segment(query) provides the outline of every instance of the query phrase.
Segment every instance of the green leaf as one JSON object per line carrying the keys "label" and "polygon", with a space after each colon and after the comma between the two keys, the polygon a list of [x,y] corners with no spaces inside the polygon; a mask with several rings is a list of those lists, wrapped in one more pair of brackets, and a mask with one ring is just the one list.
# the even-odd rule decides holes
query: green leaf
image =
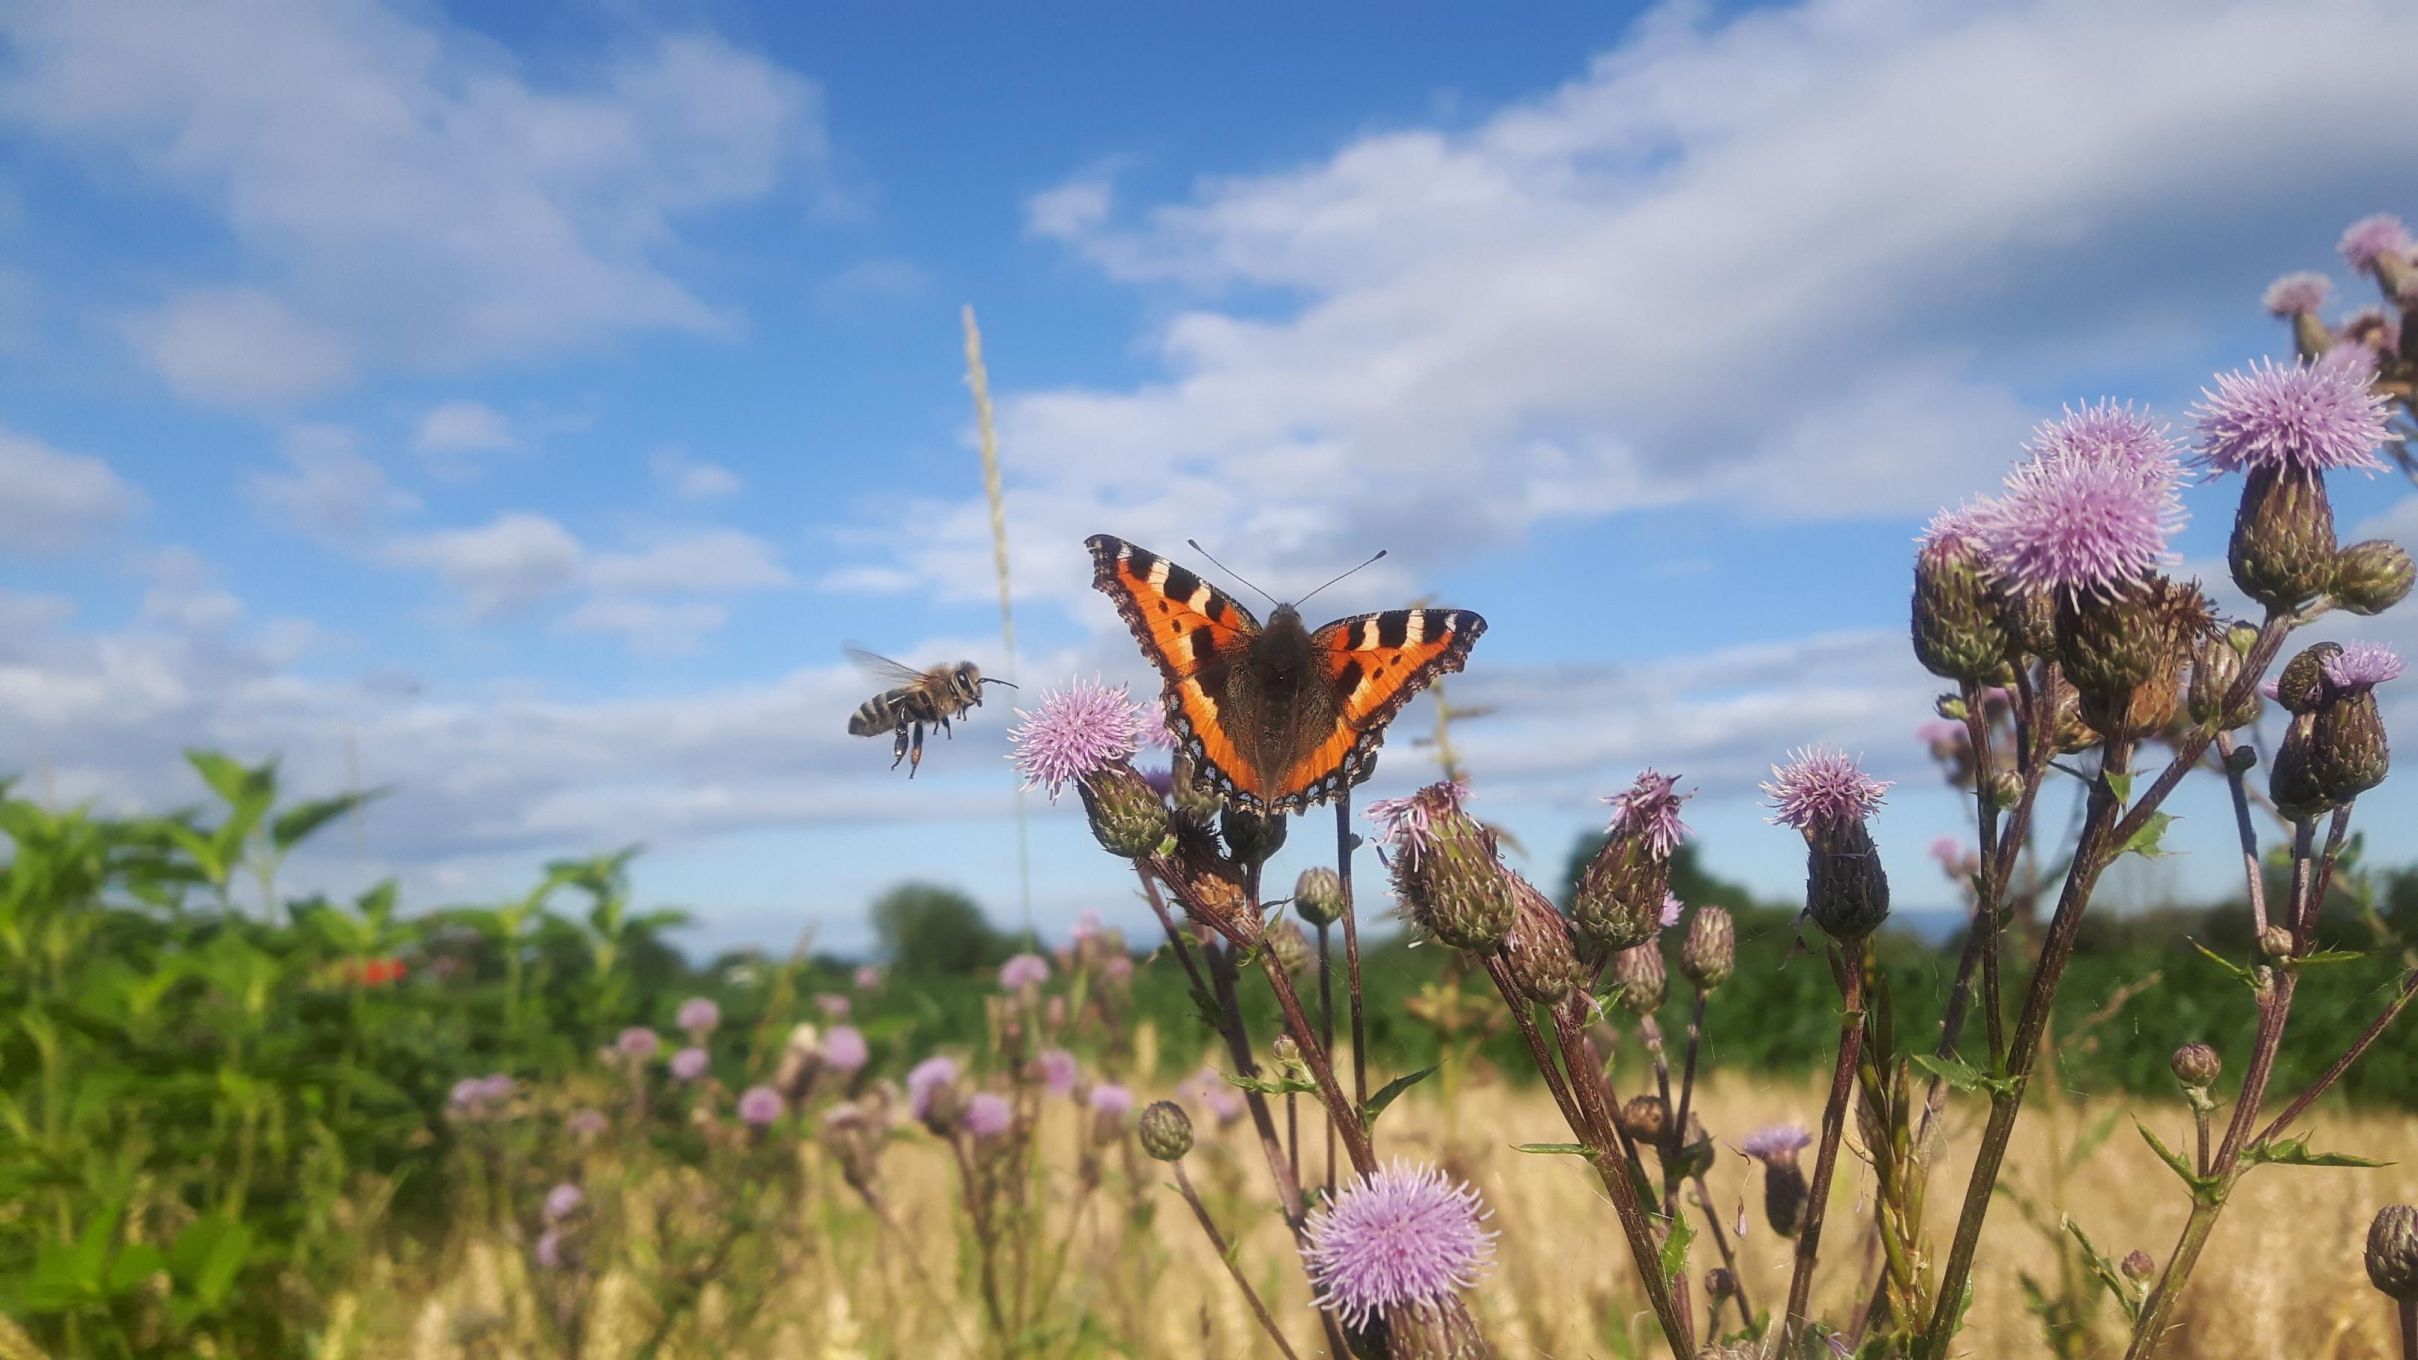
{"label": "green leaf", "polygon": [[1666,1281],[1677,1282],[1685,1278],[1688,1250],[1695,1236],[1684,1215],[1680,1214],[1672,1217],[1670,1229],[1660,1253],[1660,1265]]}
{"label": "green leaf", "polygon": [[2195,1199],[2205,1203],[2213,1203],[2218,1179],[2199,1175],[2190,1161],[2168,1147],[2145,1125],[2136,1120],[2136,1127],[2153,1150],[2185,1183],[2191,1190]]}
{"label": "green leaf", "polygon": [[168,1265],[177,1283],[212,1308],[225,1299],[251,1250],[252,1230],[246,1223],[215,1213],[194,1221],[179,1235],[169,1251]]}
{"label": "green leaf", "polygon": [[106,1292],[115,1295],[132,1292],[165,1268],[165,1258],[158,1248],[148,1243],[134,1243],[122,1250],[110,1265],[105,1283]]}
{"label": "green leaf", "polygon": [[2332,1167],[2374,1168],[2392,1164],[2349,1155],[2311,1152],[2304,1139],[2278,1139],[2250,1147],[2244,1154],[2245,1161],[2256,1164]]}
{"label": "green leaf", "polygon": [[2247,986],[2256,987],[2256,978],[2250,969],[2235,963],[2211,950],[2196,940],[2186,937],[2195,949],[2203,956]]}
{"label": "green leaf", "polygon": [[2286,966],[2294,968],[2356,961],[2367,956],[2363,951],[2349,950],[2323,950],[2297,956],[2284,961]]}
{"label": "green leaf", "polygon": [[2103,776],[2120,807],[2130,804],[2133,779],[2131,772],[2123,770],[2103,771]]}
{"label": "green leaf", "polygon": [[270,827],[272,846],[282,854],[329,823],[382,796],[384,788],[302,802],[276,817]]}
{"label": "green leaf", "polygon": [[1442,1064],[1437,1064],[1395,1079],[1387,1084],[1370,1097],[1365,1113],[1365,1120],[1372,1125],[1377,1118],[1393,1101],[1410,1088],[1438,1071]]}
{"label": "green leaf", "polygon": [[1963,1091],[1986,1091],[1996,1094],[2007,1094],[2015,1088],[2012,1077],[1995,1077],[1984,1073],[1959,1059],[1918,1054],[1911,1056],[1911,1062]]}
{"label": "green leaf", "polygon": [[2162,839],[2168,827],[2175,819],[2168,813],[2152,813],[2143,825],[2118,851],[2118,855],[2137,854],[2146,859],[2163,858],[2167,853],[2162,846]]}
{"label": "green leaf", "polygon": [[240,803],[246,795],[251,772],[234,759],[219,752],[189,748],[185,753],[187,759],[211,790],[230,806]]}
{"label": "green leaf", "polygon": [[2092,1242],[2077,1221],[2069,1216],[2062,1219],[2063,1229],[2074,1238],[2093,1274],[2129,1316],[2137,1319],[2141,1301],[2141,1295],[2125,1281],[2115,1266]]}
{"label": "green leaf", "polygon": [[1593,1157],[1593,1149],[1582,1143],[1556,1142],[1538,1142],[1512,1145],[1514,1151],[1537,1155],[1565,1155]]}
{"label": "green leaf", "polygon": [[1316,1082],[1306,1079],[1263,1078],[1239,1075],[1232,1073],[1222,1073],[1223,1079],[1229,1084],[1245,1090],[1265,1095],[1279,1095],[1293,1093],[1312,1093],[1318,1090]]}

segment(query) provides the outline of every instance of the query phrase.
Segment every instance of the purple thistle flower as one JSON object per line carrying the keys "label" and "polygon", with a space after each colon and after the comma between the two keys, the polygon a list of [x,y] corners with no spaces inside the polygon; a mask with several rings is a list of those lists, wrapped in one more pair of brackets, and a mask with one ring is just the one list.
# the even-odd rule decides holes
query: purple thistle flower
{"label": "purple thistle flower", "polygon": [[1176,744],[1174,735],[1167,723],[1164,710],[1159,704],[1137,705],[1136,729],[1139,746],[1160,750],[1172,750]]}
{"label": "purple thistle flower", "polygon": [[753,1127],[761,1128],[770,1125],[780,1117],[784,1104],[781,1094],[772,1087],[765,1085],[755,1085],[747,1089],[740,1097],[737,1104],[737,1113],[741,1121]]}
{"label": "purple thistle flower", "polygon": [[1079,914],[1070,932],[1069,939],[1072,944],[1079,946],[1090,939],[1101,934],[1104,928],[1104,920],[1097,910],[1087,910]]}
{"label": "purple thistle flower", "polygon": [[1989,498],[1979,498],[1954,508],[1941,508],[1916,537],[1917,547],[1925,552],[1936,549],[1945,551],[1968,547],[1986,553],[1988,524],[1996,509],[1996,502]]}
{"label": "purple thistle flower", "polygon": [[1682,916],[1684,908],[1683,904],[1675,893],[1666,890],[1663,903],[1658,916],[1658,926],[1662,929],[1668,929],[1678,924]]}
{"label": "purple thistle flower", "polygon": [[2296,272],[2279,277],[2270,284],[2264,293],[2263,305],[2270,314],[2282,318],[2287,318],[2303,313],[2313,313],[2323,306],[2330,293],[2332,283],[2323,275],[2311,272]]}
{"label": "purple thistle flower", "polygon": [[1045,1087],[1053,1096],[1064,1097],[1071,1095],[1077,1083],[1079,1072],[1077,1060],[1067,1049],[1053,1048],[1042,1052],[1035,1058],[1035,1066]]}
{"label": "purple thistle flower", "polygon": [[718,1027],[720,1020],[719,1006],[712,1000],[704,997],[692,997],[682,1003],[676,1012],[676,1026],[694,1039],[701,1039]]}
{"label": "purple thistle flower", "polygon": [[1063,690],[1047,691],[1034,711],[1014,710],[1021,720],[1009,733],[1013,760],[1024,779],[1022,788],[1044,787],[1054,801],[1066,785],[1133,754],[1141,742],[1140,710],[1123,688],[1075,679]]}
{"label": "purple thistle flower", "polygon": [[494,1073],[478,1080],[478,1099],[491,1104],[499,1104],[512,1098],[516,1090],[516,1082],[508,1074]]}
{"label": "purple thistle flower", "polygon": [[544,1207],[545,1218],[550,1222],[559,1222],[578,1212],[585,1202],[584,1192],[578,1185],[566,1182],[557,1184],[548,1192]]}
{"label": "purple thistle flower", "polygon": [[2247,473],[2262,469],[2316,473],[2339,469],[2379,470],[2385,466],[2374,451],[2385,439],[2386,404],[2357,369],[2340,364],[2280,365],[2261,359],[2248,368],[2217,376],[2217,386],[2195,410],[2202,443],[2201,462],[2220,471]]}
{"label": "purple thistle flower", "polygon": [[1773,780],[1760,786],[1770,799],[1775,814],[1767,820],[1804,831],[1866,820],[1879,806],[1893,781],[1877,780],[1865,774],[1852,758],[1833,746],[1819,745],[1793,751],[1786,766],[1773,766]]}
{"label": "purple thistle flower", "polygon": [[844,995],[826,992],[817,994],[814,998],[814,1003],[818,1011],[827,1019],[838,1020],[847,1018],[852,1014],[853,1004],[850,998]]}
{"label": "purple thistle flower", "polygon": [[963,1118],[963,1128],[973,1137],[984,1139],[998,1137],[1008,1132],[1013,1124],[1013,1111],[1007,1100],[994,1093],[986,1091],[974,1095],[968,1103]]}
{"label": "purple thistle flower", "polygon": [[587,1139],[601,1135],[609,1126],[606,1116],[593,1108],[583,1108],[571,1112],[565,1119],[565,1130],[576,1138]]}
{"label": "purple thistle flower", "polygon": [[2391,647],[2371,642],[2353,642],[2324,661],[2322,668],[2326,681],[2335,692],[2344,694],[2362,692],[2399,677],[2403,671],[2403,663]]}
{"label": "purple thistle flower", "polygon": [[934,1056],[924,1060],[910,1069],[906,1079],[911,1113],[920,1120],[929,1112],[935,1092],[957,1081],[959,1069],[956,1061],[945,1056]]}
{"label": "purple thistle flower", "polygon": [[639,1061],[643,1061],[655,1055],[660,1047],[660,1038],[653,1030],[642,1027],[631,1027],[624,1030],[617,1038],[615,1048],[624,1057]]}
{"label": "purple thistle flower", "polygon": [[2379,352],[2358,341],[2347,340],[2331,347],[2315,359],[2314,366],[2340,368],[2352,374],[2362,383],[2372,383],[2380,366]]}
{"label": "purple thistle flower", "polygon": [[1397,1310],[1435,1306],[1473,1284],[1491,1259],[1496,1235],[1480,1226],[1487,1215],[1475,1190],[1450,1179],[1441,1169],[1399,1161],[1350,1183],[1308,1219],[1304,1255],[1319,1306],[1331,1308],[1356,1331]]}
{"label": "purple thistle flower", "polygon": [[1964,844],[1957,837],[1950,835],[1942,835],[1931,842],[1928,852],[1941,866],[1944,873],[1953,878],[1960,879],[1964,877],[1962,870],[1967,854]]}
{"label": "purple thistle flower", "polygon": [[1140,772],[1145,785],[1162,798],[1171,797],[1175,788],[1172,769],[1153,766]]}
{"label": "purple thistle flower", "polygon": [[882,981],[882,971],[876,966],[867,963],[856,968],[853,975],[853,984],[858,991],[870,991],[879,987]]}
{"label": "purple thistle flower", "polygon": [[869,1059],[869,1046],[861,1032],[850,1026],[837,1026],[823,1038],[822,1055],[825,1065],[837,1073],[851,1074],[863,1068]]}
{"label": "purple thistle flower", "polygon": [[1130,1112],[1135,1100],[1127,1087],[1110,1082],[1093,1085],[1088,1096],[1088,1104],[1094,1112],[1115,1119],[1121,1119]]}
{"label": "purple thistle flower", "polygon": [[1466,784],[1458,781],[1443,781],[1425,787],[1404,798],[1372,800],[1366,808],[1366,816],[1377,826],[1381,843],[1415,864],[1420,854],[1433,842],[1432,823],[1439,817],[1461,809],[1471,794]]}
{"label": "purple thistle flower", "polygon": [[2367,270],[2383,255],[2408,255],[2413,250],[2413,241],[2407,226],[2396,216],[2380,213],[2360,219],[2347,228],[2337,245],[2341,255],[2354,269]]}
{"label": "purple thistle flower", "polygon": [[675,1054],[670,1063],[671,1074],[678,1080],[685,1082],[695,1080],[705,1074],[710,1065],[710,1056],[702,1047],[685,1047]]}
{"label": "purple thistle flower", "polygon": [[2008,493],[1990,507],[1983,521],[1989,557],[2003,580],[2020,592],[2106,597],[2121,593],[2167,559],[2167,538],[2177,519],[2178,501],[2171,482],[2125,462],[2065,457],[2033,461],[2008,478]]}
{"label": "purple thistle flower", "polygon": [[1001,991],[1018,992],[1029,986],[1038,987],[1047,981],[1050,975],[1049,964],[1040,955],[1028,952],[1015,955],[1001,966],[998,979]]}
{"label": "purple thistle flower", "polygon": [[1783,1160],[1793,1161],[1798,1153],[1813,1141],[1809,1132],[1800,1124],[1791,1123],[1764,1128],[1748,1136],[1739,1146],[1739,1151],[1768,1165]]}
{"label": "purple thistle flower", "polygon": [[561,1269],[564,1263],[562,1235],[554,1229],[548,1229],[538,1239],[534,1246],[534,1257],[540,1267],[549,1270]]}
{"label": "purple thistle flower", "polygon": [[1611,829],[1642,837],[1655,861],[1664,861],[1692,833],[1679,817],[1679,807],[1690,795],[1675,794],[1676,779],[1649,769],[1639,773],[1630,789],[1601,799],[1612,807]]}
{"label": "purple thistle flower", "polygon": [[[2179,446],[2167,426],[2129,405],[2103,400],[2078,410],[2068,407],[2058,420],[2037,426],[2026,446],[2036,465],[2075,462],[2112,464],[2129,468],[2172,497],[2181,472]],[[2019,469],[2011,484],[2018,484],[2031,469]]]}
{"label": "purple thistle flower", "polygon": [[1205,1067],[1180,1089],[1185,1099],[1196,1101],[1204,1107],[1222,1128],[1237,1122],[1246,1112],[1246,1103],[1240,1091],[1229,1083],[1213,1068]]}
{"label": "purple thistle flower", "polygon": [[1969,736],[1966,727],[1962,722],[1940,718],[1934,718],[1919,724],[1915,732],[1918,742],[1927,748],[1945,746],[1954,747],[1963,745]]}
{"label": "purple thistle flower", "polygon": [[1134,970],[1134,960],[1130,955],[1120,952],[1111,956],[1104,965],[1105,976],[1112,982],[1121,984],[1130,981]]}
{"label": "purple thistle flower", "polygon": [[482,1084],[479,1078],[464,1078],[456,1081],[449,1090],[449,1106],[458,1111],[467,1110],[479,1103],[482,1098]]}

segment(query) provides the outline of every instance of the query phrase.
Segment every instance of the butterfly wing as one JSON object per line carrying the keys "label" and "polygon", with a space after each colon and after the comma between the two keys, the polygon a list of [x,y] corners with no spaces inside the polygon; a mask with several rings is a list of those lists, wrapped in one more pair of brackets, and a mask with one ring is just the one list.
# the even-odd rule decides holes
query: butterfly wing
{"label": "butterfly wing", "polygon": [[1196,763],[1211,768],[1231,790],[1255,800],[1265,798],[1266,776],[1236,743],[1221,717],[1229,680],[1260,631],[1258,620],[1233,598],[1177,563],[1111,535],[1095,535],[1086,541],[1095,562],[1095,587],[1108,595],[1164,681],[1163,705],[1168,725]]}
{"label": "butterfly wing", "polygon": [[1334,797],[1369,777],[1386,726],[1408,701],[1444,673],[1459,671],[1487,622],[1473,611],[1437,608],[1411,608],[1343,618],[1324,626],[1311,635],[1313,660],[1334,699],[1334,720],[1326,732],[1309,734],[1275,781],[1270,802],[1281,811],[1298,811]]}

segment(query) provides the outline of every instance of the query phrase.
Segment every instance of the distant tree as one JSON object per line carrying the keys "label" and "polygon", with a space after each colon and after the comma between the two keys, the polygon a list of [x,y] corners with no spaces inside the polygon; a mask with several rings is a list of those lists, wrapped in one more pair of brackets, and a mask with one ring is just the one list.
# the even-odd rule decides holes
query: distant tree
{"label": "distant tree", "polygon": [[872,906],[872,921],[881,954],[895,971],[910,974],[962,973],[1002,961],[1009,952],[1007,940],[990,926],[977,903],[960,891],[934,884],[908,881],[887,891]]}

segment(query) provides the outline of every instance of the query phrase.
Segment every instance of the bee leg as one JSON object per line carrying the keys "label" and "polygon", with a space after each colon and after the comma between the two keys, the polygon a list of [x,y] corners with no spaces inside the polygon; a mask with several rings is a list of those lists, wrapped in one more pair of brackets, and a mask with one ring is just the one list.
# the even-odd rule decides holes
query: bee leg
{"label": "bee leg", "polygon": [[953,733],[951,729],[950,719],[945,716],[940,719],[939,725],[946,738],[953,740]]}
{"label": "bee leg", "polygon": [[894,739],[894,760],[891,768],[895,770],[908,754],[909,744],[909,723],[901,722],[896,729]]}
{"label": "bee leg", "polygon": [[914,728],[914,735],[910,765],[910,778],[912,779],[919,768],[923,751],[924,725],[918,722]]}

